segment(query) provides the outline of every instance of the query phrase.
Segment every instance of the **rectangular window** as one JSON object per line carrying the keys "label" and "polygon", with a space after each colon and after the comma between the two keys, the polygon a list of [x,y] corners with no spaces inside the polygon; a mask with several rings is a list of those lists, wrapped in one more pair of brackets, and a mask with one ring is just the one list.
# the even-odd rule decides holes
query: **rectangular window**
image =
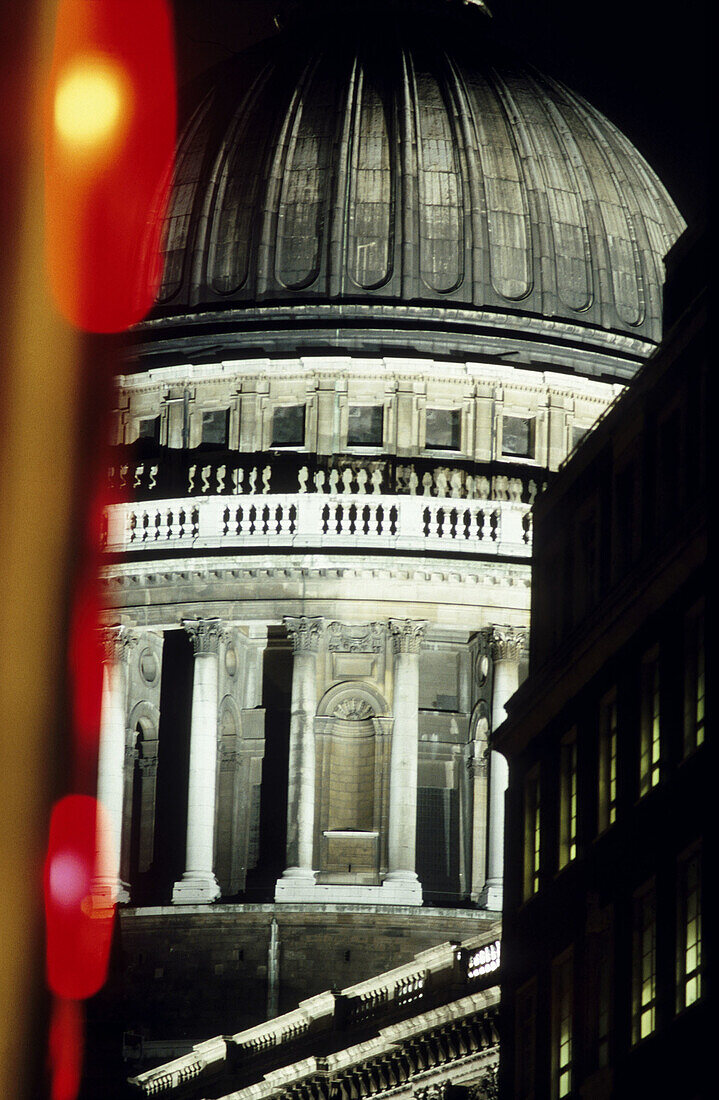
{"label": "rectangular window", "polygon": [[140,418],[138,424],[138,439],[149,439],[157,442],[159,439],[159,417],[153,417],[149,418]]}
{"label": "rectangular window", "polygon": [[383,441],[383,415],[384,411],[382,406],[350,406],[348,414],[348,436],[347,441],[349,446],[381,446]]}
{"label": "rectangular window", "polygon": [[274,410],[272,420],[272,446],[300,446],[304,445],[305,423],[305,405],[296,405],[294,406],[280,406]]}
{"label": "rectangular window", "polygon": [[560,787],[559,810],[559,851],[558,865],[560,870],[577,857],[577,745],[575,728],[563,739],[560,748]]}
{"label": "rectangular window", "polygon": [[535,1092],[536,1052],[536,1021],[537,997],[536,978],[518,990],[515,1003],[516,1008],[515,1023],[515,1056],[516,1060],[515,1075],[515,1095],[518,1100],[534,1100]]}
{"label": "rectangular window", "polygon": [[202,416],[201,443],[226,447],[228,435],[228,409],[203,411]]}
{"label": "rectangular window", "polygon": [[660,683],[658,651],[654,651],[643,659],[641,670],[640,758],[639,763],[639,796],[643,797],[660,782],[661,760]]}
{"label": "rectangular window", "polygon": [[573,425],[571,431],[571,444],[572,452],[576,449],[587,433],[588,429],[577,425]]}
{"label": "rectangular window", "polygon": [[573,963],[571,949],[554,962],[552,968],[551,1014],[552,1032],[552,1100],[559,1100],[570,1095],[572,1088],[573,1026]]}
{"label": "rectangular window", "polygon": [[612,692],[601,700],[599,712],[598,782],[598,832],[601,833],[615,822],[617,807],[617,707],[616,694]]}
{"label": "rectangular window", "polygon": [[502,454],[506,456],[530,458],[534,457],[535,443],[534,418],[510,416],[505,415],[502,419]]}
{"label": "rectangular window", "polygon": [[524,844],[523,897],[525,901],[535,894],[539,888],[540,856],[541,837],[540,826],[540,791],[539,770],[537,765],[526,777],[524,791]]}
{"label": "rectangular window", "polygon": [[654,1032],[656,1025],[656,911],[655,886],[653,881],[634,896],[633,925],[632,981],[632,1043],[636,1044]]}
{"label": "rectangular window", "polygon": [[704,740],[705,712],[705,663],[704,618],[703,608],[695,609],[687,618],[685,625],[685,672],[684,695],[684,753],[685,757],[703,744]]}
{"label": "rectangular window", "polygon": [[702,996],[702,949],[701,906],[701,853],[696,851],[678,864],[677,890],[677,948],[676,1003],[677,1011],[687,1008]]}
{"label": "rectangular window", "polygon": [[613,913],[611,908],[599,909],[591,910],[591,927],[588,921],[584,950],[583,996],[586,1024],[586,1067],[589,1072],[609,1066],[612,1019],[612,997],[614,960]]}
{"label": "rectangular window", "polygon": [[460,450],[460,409],[440,409],[426,408],[426,419],[425,445],[427,449],[446,450]]}

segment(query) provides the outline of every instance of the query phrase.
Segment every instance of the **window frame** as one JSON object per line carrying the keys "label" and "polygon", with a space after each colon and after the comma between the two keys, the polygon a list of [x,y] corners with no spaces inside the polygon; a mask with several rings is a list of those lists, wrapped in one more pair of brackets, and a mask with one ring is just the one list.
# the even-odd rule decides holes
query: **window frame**
{"label": "window frame", "polygon": [[[657,1026],[657,928],[656,881],[653,877],[634,892],[632,912],[632,970],[631,993],[631,1046],[635,1047],[656,1032]],[[644,1031],[644,1016],[650,1014],[650,1026]]]}
{"label": "window frame", "polygon": [[[348,402],[347,407],[347,423],[346,444],[347,448],[354,451],[371,452],[381,451],[384,447],[386,414],[386,409],[384,404],[369,400],[365,401],[356,401]],[[353,409],[362,409],[364,408],[379,409],[381,414],[380,423],[380,437],[378,442],[367,443],[365,442],[353,442],[350,438],[350,414]]]}
{"label": "window frame", "polygon": [[[613,687],[601,697],[599,704],[597,763],[597,835],[600,836],[616,822],[617,808],[618,756],[618,708],[616,687]],[[605,715],[609,715],[609,720],[605,722]]]}
{"label": "window frame", "polygon": [[538,893],[540,888],[542,832],[541,825],[541,780],[538,762],[525,774],[523,793],[523,818],[524,822],[523,857],[523,875],[522,898],[525,903]]}
{"label": "window frame", "polygon": [[[537,416],[534,412],[518,413],[502,410],[500,415],[501,423],[501,434],[498,458],[524,462],[536,462],[537,444]],[[525,422],[528,426],[528,453],[523,453],[516,451],[507,451],[505,447],[505,423],[507,419]]]}
{"label": "window frame", "polygon": [[[676,965],[675,970],[676,992],[675,1011],[679,1013],[685,1011],[702,998],[703,993],[702,986],[702,854],[701,846],[697,843],[680,855],[677,860],[676,895]],[[690,920],[688,912],[691,898],[687,882],[689,870],[693,865],[696,869],[696,881],[693,893],[696,897],[696,910],[693,918],[696,925],[694,943],[689,943],[690,932],[689,925]],[[696,983],[696,995],[687,1002],[687,989],[691,982]],[[695,964],[688,968],[688,955],[693,948],[695,955]]]}
{"label": "window frame", "polygon": [[[444,455],[451,454],[461,455],[463,451],[462,446],[463,438],[462,409],[459,405],[427,404],[424,409],[424,450]],[[457,422],[457,446],[448,446],[428,441],[428,416],[429,412],[450,414]]]}
{"label": "window frame", "polygon": [[704,744],[705,736],[706,675],[705,616],[704,601],[700,601],[685,615],[684,630],[684,674],[683,697],[683,730],[682,755],[685,760]]}
{"label": "window frame", "polygon": [[[551,1100],[561,1100],[572,1095],[574,1071],[574,968],[573,949],[571,946],[552,960],[551,976]],[[566,1060],[563,1059],[563,1050],[566,1051]],[[566,1031],[562,1027],[566,1023]]]}
{"label": "window frame", "polygon": [[576,861],[578,853],[578,762],[577,729],[574,725],[564,736],[560,742],[559,777],[559,819],[557,855],[558,871],[562,870],[571,863]]}
{"label": "window frame", "polygon": [[[306,449],[307,426],[307,413],[308,407],[306,402],[300,403],[296,401],[276,402],[272,409],[270,417],[270,449],[275,450],[302,450]],[[286,409],[302,409],[302,438],[301,442],[291,442],[283,443],[275,441],[275,414]]]}
{"label": "window frame", "polygon": [[[208,450],[213,448],[225,450],[229,449],[230,418],[230,410],[228,406],[218,406],[216,407],[203,408],[199,410],[200,416],[200,435],[199,446]],[[213,416],[219,413],[225,413],[225,436],[223,444],[203,439],[206,416]]]}
{"label": "window frame", "polygon": [[643,798],[660,785],[663,777],[663,754],[660,657],[659,646],[655,645],[642,656],[640,671],[640,693],[638,783],[638,799]]}

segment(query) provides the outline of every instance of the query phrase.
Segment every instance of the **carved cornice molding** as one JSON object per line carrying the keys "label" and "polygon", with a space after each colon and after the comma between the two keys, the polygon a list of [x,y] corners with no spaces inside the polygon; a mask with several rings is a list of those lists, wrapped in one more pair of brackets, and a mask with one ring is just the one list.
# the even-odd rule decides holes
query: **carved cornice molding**
{"label": "carved cornice molding", "polygon": [[226,634],[222,620],[215,618],[210,619],[182,620],[182,626],[188,634],[192,643],[195,657],[218,654],[220,643]]}
{"label": "carved cornice molding", "polygon": [[327,628],[328,638],[328,649],[332,651],[352,653],[381,652],[384,644],[385,624],[380,622],[375,622],[368,624],[345,624],[337,621],[329,623]]}
{"label": "carved cornice molding", "polygon": [[124,626],[117,625],[101,628],[100,635],[103,662],[120,663],[125,657],[130,649],[137,645],[138,638]]}
{"label": "carved cornice molding", "polygon": [[504,660],[519,661],[523,650],[527,646],[529,631],[525,628],[517,628],[502,626],[493,626],[488,632],[488,644],[492,658],[495,662]]}
{"label": "carved cornice molding", "polygon": [[392,637],[395,654],[411,653],[418,654],[428,625],[428,621],[412,620],[405,620],[391,619],[388,624]]}
{"label": "carved cornice molding", "polygon": [[313,618],[304,616],[296,617],[284,616],[284,622],[288,635],[292,642],[294,653],[308,652],[313,653],[317,651],[324,629],[324,619],[320,617]]}

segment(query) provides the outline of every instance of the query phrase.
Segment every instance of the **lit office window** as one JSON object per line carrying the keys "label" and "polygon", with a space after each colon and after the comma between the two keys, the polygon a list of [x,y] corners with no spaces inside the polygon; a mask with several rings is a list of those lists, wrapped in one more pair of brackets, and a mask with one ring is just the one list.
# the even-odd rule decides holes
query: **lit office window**
{"label": "lit office window", "polygon": [[660,691],[659,661],[657,651],[655,651],[642,662],[641,677],[640,759],[639,764],[639,794],[641,798],[660,782],[661,756]]}
{"label": "lit office window", "polygon": [[502,454],[506,456],[530,458],[534,457],[535,445],[534,418],[503,416],[502,421]]}
{"label": "lit office window", "polygon": [[515,1084],[515,1095],[518,1100],[534,1100],[535,1092],[536,1050],[536,1021],[537,997],[536,980],[533,980],[518,990],[515,1003],[516,1008],[515,1019],[515,1057],[516,1061]]}
{"label": "lit office window", "polygon": [[201,443],[210,444],[226,447],[228,435],[228,409],[206,411],[202,412],[202,420]]}
{"label": "lit office window", "polygon": [[541,838],[540,825],[540,793],[539,770],[536,766],[527,776],[525,780],[524,797],[524,853],[523,896],[525,901],[539,890],[540,855]]}
{"label": "lit office window", "polygon": [[702,996],[702,949],[701,906],[701,852],[695,852],[689,857],[679,862],[678,870],[677,897],[677,1011],[687,1008]]}
{"label": "lit office window", "polygon": [[349,446],[381,446],[383,441],[383,406],[350,406],[348,413],[348,434],[347,441]]}
{"label": "lit office window", "polygon": [[614,692],[603,698],[600,704],[599,720],[598,799],[598,832],[602,832],[615,822],[617,807],[617,704]]}
{"label": "lit office window", "polygon": [[572,1068],[573,1046],[572,1024],[573,1010],[573,974],[572,955],[570,951],[554,962],[552,968],[552,1094],[553,1100],[559,1100],[570,1095],[572,1088]]}
{"label": "lit office window", "polygon": [[460,409],[440,409],[426,408],[426,417],[425,446],[428,449],[443,450],[460,450]]}
{"label": "lit office window", "polygon": [[303,446],[305,431],[305,408],[303,404],[294,406],[281,406],[275,409],[272,418],[272,446]]}
{"label": "lit office window", "polygon": [[705,663],[704,618],[703,608],[696,608],[687,618],[685,626],[685,674],[684,697],[684,755],[686,756],[704,743],[705,711]]}
{"label": "lit office window", "polygon": [[636,1044],[654,1031],[656,1026],[656,910],[655,887],[653,881],[634,897],[633,927],[632,978],[632,1043]]}
{"label": "lit office window", "polygon": [[560,747],[559,849],[559,870],[577,858],[577,753],[576,730],[572,730],[563,740]]}

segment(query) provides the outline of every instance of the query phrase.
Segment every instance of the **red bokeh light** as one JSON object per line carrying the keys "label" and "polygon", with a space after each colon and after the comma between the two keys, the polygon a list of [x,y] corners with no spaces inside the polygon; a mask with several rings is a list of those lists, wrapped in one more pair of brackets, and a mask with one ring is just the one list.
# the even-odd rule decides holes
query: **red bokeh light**
{"label": "red bokeh light", "polygon": [[84,1041],[83,1036],[84,1026],[82,1005],[76,1001],[54,998],[52,1008],[49,1035],[48,1053],[49,1057],[50,1100],[75,1100],[79,1090],[81,1074]]}

